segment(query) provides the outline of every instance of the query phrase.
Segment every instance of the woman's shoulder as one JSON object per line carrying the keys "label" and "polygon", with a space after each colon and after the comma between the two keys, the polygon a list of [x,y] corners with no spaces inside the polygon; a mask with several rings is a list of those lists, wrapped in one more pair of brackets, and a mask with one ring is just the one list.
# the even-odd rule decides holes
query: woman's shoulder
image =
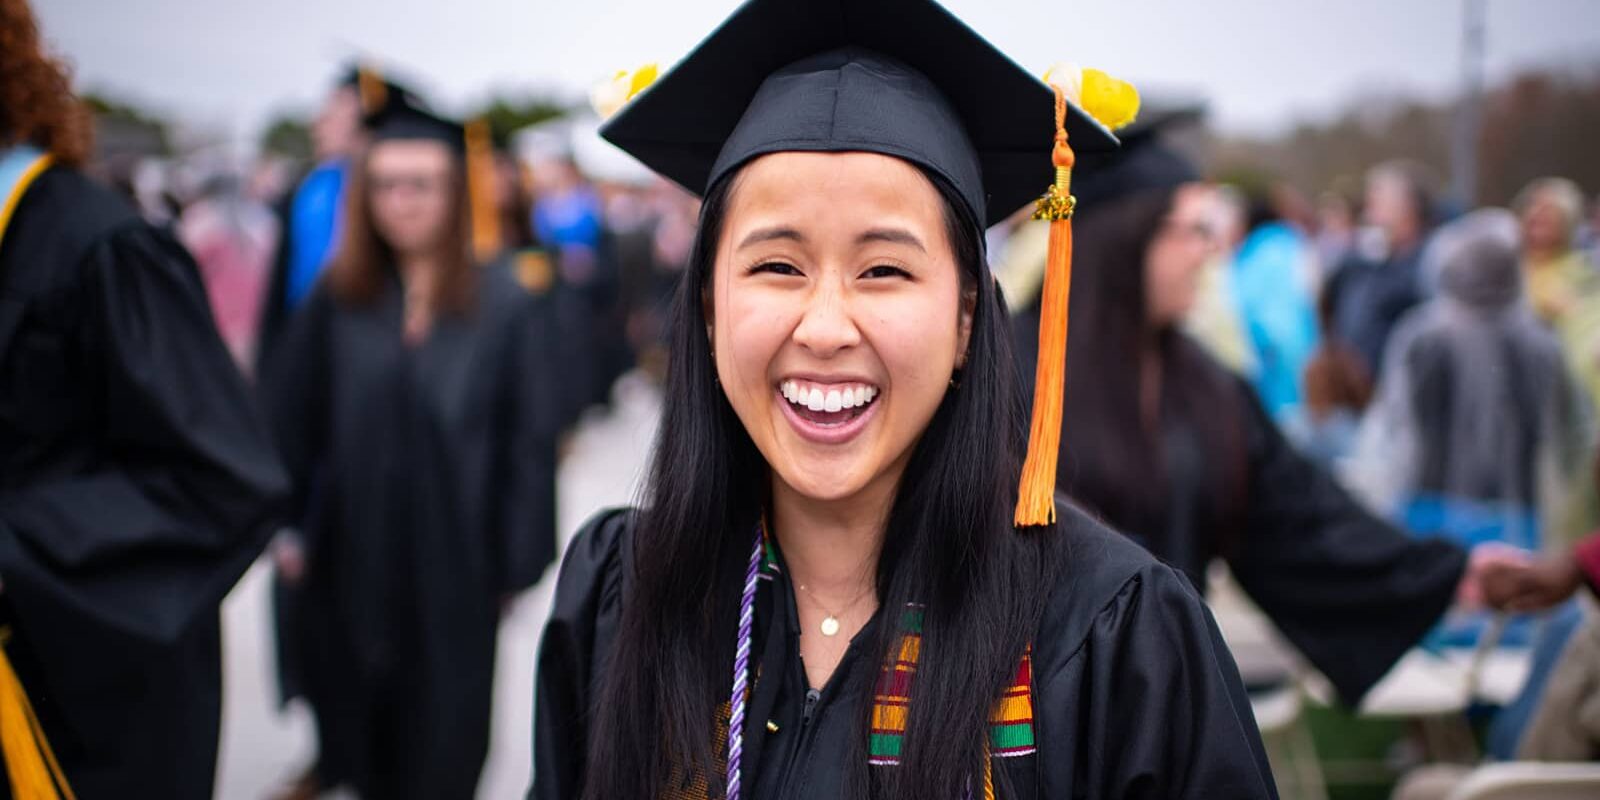
{"label": "woman's shoulder", "polygon": [[1058,496],[1058,513],[1057,531],[1062,583],[1057,589],[1057,596],[1073,595],[1098,596],[1113,592],[1130,578],[1142,572],[1167,568],[1145,548],[1077,504]]}
{"label": "woman's shoulder", "polygon": [[630,507],[614,507],[599,511],[590,517],[567,544],[562,560],[552,607],[552,618],[590,619],[607,608],[615,610],[619,604],[626,555],[629,551],[637,510]]}
{"label": "woman's shoulder", "polygon": [[[1154,784],[1163,796],[1276,798],[1269,769],[1237,670],[1202,599],[1182,574],[1162,563],[1127,538],[1071,506],[1059,503],[1060,577],[1035,638],[1031,668],[1035,698],[1031,706],[1039,732],[1040,764],[1045,794],[1142,795]],[[1084,763],[1095,766],[1085,783]]]}
{"label": "woman's shoulder", "polygon": [[1078,651],[1091,636],[1117,632],[1123,627],[1135,623],[1138,617],[1163,605],[1187,612],[1203,605],[1203,601],[1185,576],[1157,559],[1140,545],[1073,504],[1058,500],[1058,575],[1040,626],[1038,648],[1068,654]]}

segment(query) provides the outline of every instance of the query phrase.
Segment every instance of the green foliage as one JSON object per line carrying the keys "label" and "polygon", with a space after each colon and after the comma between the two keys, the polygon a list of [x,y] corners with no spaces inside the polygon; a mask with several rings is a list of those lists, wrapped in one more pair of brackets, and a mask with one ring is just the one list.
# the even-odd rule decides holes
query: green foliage
{"label": "green foliage", "polygon": [[169,123],[152,113],[125,102],[92,92],[80,95],[80,99],[90,110],[96,121],[96,138],[103,150],[106,146],[144,151],[147,156],[166,156],[172,154],[172,146]]}
{"label": "green foliage", "polygon": [[304,119],[288,115],[276,117],[269,125],[259,141],[262,153],[290,158],[303,163],[309,161],[312,157],[313,151],[309,125]]}
{"label": "green foliage", "polygon": [[[1372,100],[1357,103],[1338,116],[1323,122],[1303,123],[1283,135],[1272,137],[1226,137],[1213,140],[1207,169],[1213,176],[1242,175],[1256,181],[1266,174],[1310,193],[1352,186],[1373,164],[1397,158],[1418,162],[1440,176],[1449,176],[1451,132],[1456,122],[1455,102]],[[1600,140],[1600,68],[1525,72],[1488,91],[1483,99],[1476,204],[1506,204],[1529,180],[1559,174],[1577,181],[1588,193],[1600,192],[1600,149],[1592,144]]]}
{"label": "green foliage", "polygon": [[471,116],[484,118],[488,121],[492,137],[497,146],[504,146],[516,131],[566,116],[574,110],[571,105],[549,98],[538,97],[515,99],[496,97],[488,105]]}

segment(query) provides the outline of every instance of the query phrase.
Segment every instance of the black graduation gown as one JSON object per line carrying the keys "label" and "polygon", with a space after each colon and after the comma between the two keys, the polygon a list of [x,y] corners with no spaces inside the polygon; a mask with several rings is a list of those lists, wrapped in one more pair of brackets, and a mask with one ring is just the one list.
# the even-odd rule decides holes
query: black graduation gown
{"label": "black graduation gown", "polygon": [[260,551],[289,488],[241,377],[216,333],[197,268],[173,237],[146,224],[122,200],[77,172],[56,167],[43,173],[23,197],[0,249],[0,581],[0,611],[15,628],[8,649],[78,798],[210,798],[212,791],[220,716],[219,602]]}
{"label": "black graduation gown", "polygon": [[394,280],[369,307],[345,307],[320,285],[294,320],[264,384],[275,429],[295,486],[295,515],[305,539],[309,570],[296,595],[299,623],[281,628],[281,637],[299,640],[305,693],[317,714],[324,780],[351,782],[366,797],[470,798],[487,748],[497,625],[502,599],[534,583],[555,554],[555,439],[561,417],[550,347],[528,310],[534,299],[501,266],[483,270],[473,314],[440,317],[425,342],[410,348],[402,342],[402,290]]}
{"label": "black graduation gown", "polygon": [[590,352],[587,346],[589,318],[584,311],[587,302],[562,277],[556,253],[541,247],[532,246],[512,249],[502,256],[500,269],[507,269],[517,282],[530,289],[529,315],[538,341],[548,348],[547,360],[562,378],[556,385],[544,388],[543,397],[558,397],[558,426],[563,432],[574,427],[589,404],[591,376],[596,365],[590,363]]}
{"label": "black graduation gown", "polygon": [[[1187,581],[1131,542],[1062,504],[1059,536],[1066,565],[1033,643],[1033,709],[1037,754],[994,760],[1000,798],[1271,798],[1277,794],[1240,677],[1207,609]],[[869,714],[877,661],[859,650],[871,636],[857,636],[827,687],[808,704],[791,588],[779,570],[758,592],[755,648],[764,675],[754,686],[745,734],[745,797],[781,800],[840,797],[843,764],[868,754],[854,751],[856,716]],[[540,647],[536,688],[532,800],[568,800],[579,796],[586,772],[607,766],[586,764],[587,729],[603,667],[612,649],[622,610],[633,523],[630,512],[614,511],[599,515],[571,542],[562,565],[550,620]],[[722,570],[729,596],[738,595],[742,569]],[[883,624],[882,610],[869,625]]]}
{"label": "black graduation gown", "polygon": [[[1169,470],[1165,525],[1143,530],[1129,520],[1108,520],[1203,588],[1207,566],[1214,558],[1225,558],[1236,580],[1294,646],[1332,683],[1342,700],[1353,706],[1443,616],[1466,567],[1466,552],[1445,539],[1417,540],[1368,512],[1325,471],[1305,458],[1285,439],[1251,388],[1235,375],[1221,374],[1217,379],[1232,387],[1243,441],[1244,493],[1236,529],[1218,530],[1201,511],[1219,500],[1208,495],[1202,471],[1232,468],[1200,450],[1199,438],[1165,413],[1161,440]],[[1058,472],[1059,487],[1071,494],[1072,468]],[[1222,373],[1226,368],[1208,359],[1209,367]],[[1090,470],[1092,465],[1079,463],[1073,469]],[[1079,497],[1091,511],[1093,502]]]}
{"label": "black graduation gown", "polygon": [[269,362],[273,350],[287,329],[292,314],[287,302],[290,255],[293,251],[291,222],[294,197],[299,185],[297,180],[272,209],[278,221],[280,233],[273,256],[262,303],[257,333],[256,374],[260,374]]}

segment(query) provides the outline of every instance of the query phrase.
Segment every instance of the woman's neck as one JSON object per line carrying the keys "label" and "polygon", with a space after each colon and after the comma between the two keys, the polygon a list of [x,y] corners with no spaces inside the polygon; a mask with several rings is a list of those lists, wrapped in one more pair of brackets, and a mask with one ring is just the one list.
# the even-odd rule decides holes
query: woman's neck
{"label": "woman's neck", "polygon": [[822,599],[843,602],[859,597],[873,586],[889,511],[897,481],[878,481],[848,499],[823,501],[805,497],[774,475],[770,521],[782,548],[787,565],[796,582],[805,584],[809,592]]}
{"label": "woman's neck", "polygon": [[397,268],[403,292],[403,337],[408,344],[417,345],[426,339],[434,324],[434,297],[437,287],[439,271],[437,262],[427,256],[401,255],[397,259]]}
{"label": "woman's neck", "polygon": [[396,268],[402,283],[408,290],[414,287],[430,285],[436,273],[436,260],[429,255],[420,253],[410,254],[396,254]]}

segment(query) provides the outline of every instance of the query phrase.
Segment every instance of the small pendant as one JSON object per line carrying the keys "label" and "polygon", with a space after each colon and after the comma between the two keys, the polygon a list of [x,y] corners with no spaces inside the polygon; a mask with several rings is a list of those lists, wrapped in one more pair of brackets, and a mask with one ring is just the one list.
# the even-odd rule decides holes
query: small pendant
{"label": "small pendant", "polygon": [[831,637],[835,636],[839,632],[840,626],[839,620],[829,614],[820,624],[820,631],[824,636]]}

